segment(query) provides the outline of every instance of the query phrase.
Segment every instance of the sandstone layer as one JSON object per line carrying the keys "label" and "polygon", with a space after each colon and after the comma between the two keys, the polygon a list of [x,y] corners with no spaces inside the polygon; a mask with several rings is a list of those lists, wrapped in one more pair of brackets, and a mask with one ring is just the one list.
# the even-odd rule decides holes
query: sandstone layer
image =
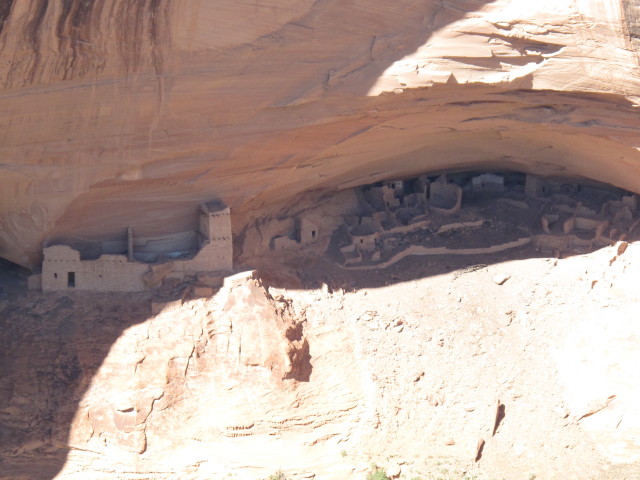
{"label": "sandstone layer", "polygon": [[[264,480],[281,469],[289,479],[364,480],[372,462],[404,478],[549,479],[622,480],[640,475],[638,339],[640,332],[637,321],[640,245],[621,243],[587,255],[561,259],[540,258],[531,250],[477,257],[402,261],[388,270],[334,276],[335,288],[289,288],[284,265],[268,283],[250,272],[229,278],[217,293],[174,301],[119,294],[45,294],[25,292],[1,299],[0,362],[0,478],[9,480],[62,479],[212,479]],[[326,272],[333,262],[322,257],[307,265],[308,279]],[[485,444],[480,456],[476,449],[480,440]]]}
{"label": "sandstone layer", "polygon": [[550,175],[582,176],[640,192],[640,146],[637,116],[640,81],[637,52],[638,10],[636,0],[486,1],[273,0],[245,2],[88,0],[9,0],[0,5],[0,147],[2,154],[0,186],[0,256],[29,268],[38,268],[43,242],[59,240],[84,248],[100,242],[119,239],[130,226],[139,238],[164,239],[178,247],[184,232],[195,229],[195,205],[215,197],[224,200],[235,213],[234,230],[239,234],[261,208],[312,188],[333,190],[381,179],[452,168],[515,169]]}

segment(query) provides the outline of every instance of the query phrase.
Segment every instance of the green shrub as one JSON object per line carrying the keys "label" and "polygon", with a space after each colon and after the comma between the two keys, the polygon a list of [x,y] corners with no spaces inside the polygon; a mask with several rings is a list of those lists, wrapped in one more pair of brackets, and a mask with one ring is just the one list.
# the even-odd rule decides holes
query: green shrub
{"label": "green shrub", "polygon": [[390,480],[390,479],[386,474],[386,472],[382,469],[378,467],[375,467],[373,472],[369,473],[366,478],[366,480]]}
{"label": "green shrub", "polygon": [[288,480],[288,479],[285,475],[281,470],[280,470],[275,473],[269,476],[267,480]]}

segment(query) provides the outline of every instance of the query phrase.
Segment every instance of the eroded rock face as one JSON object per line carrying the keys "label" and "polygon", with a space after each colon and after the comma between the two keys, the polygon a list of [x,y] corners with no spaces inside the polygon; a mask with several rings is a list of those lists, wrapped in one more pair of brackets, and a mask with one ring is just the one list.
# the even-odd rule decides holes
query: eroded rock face
{"label": "eroded rock face", "polygon": [[[211,462],[203,471],[217,474],[232,469],[225,461],[232,452],[248,459],[272,455],[267,451],[254,453],[265,440],[286,432],[300,438],[321,438],[350,430],[339,423],[355,406],[353,385],[339,383],[357,372],[326,376],[310,385],[313,368],[305,328],[305,312],[281,295],[274,299],[251,272],[228,278],[214,297],[168,304],[157,316],[151,316],[149,299],[144,296],[39,295],[20,303],[20,309],[0,302],[3,315],[2,344],[4,348],[0,376],[0,409],[3,415],[0,439],[4,472],[0,472],[0,478],[19,478],[21,474],[37,478],[55,478],[70,450],[81,454],[69,463],[66,473],[123,475],[128,471],[163,471],[180,476],[202,470],[196,463]],[[239,439],[228,449],[226,443],[230,438]],[[189,441],[179,432],[187,427]],[[28,353],[27,343],[36,349]],[[283,451],[283,459],[291,453]]]}
{"label": "eroded rock face", "polygon": [[[89,389],[76,415],[70,443],[79,448],[101,449],[103,445],[129,453],[144,453],[147,449],[147,437],[151,436],[165,446],[181,447],[169,433],[178,417],[194,423],[200,441],[225,435],[235,437],[254,427],[260,414],[247,399],[264,395],[273,390],[283,391],[285,379],[308,381],[311,369],[308,343],[303,334],[303,324],[285,301],[275,302],[256,279],[249,273],[227,279],[225,286],[213,300],[206,299],[196,302],[191,309],[182,309],[179,304],[169,306],[151,322],[139,327],[115,344],[110,356],[92,380],[95,385],[110,383],[122,386],[118,393],[108,392],[101,388]],[[164,419],[157,421],[148,421],[152,411]],[[172,333],[172,324],[181,331]],[[200,411],[196,406],[200,404],[207,406]]]}
{"label": "eroded rock face", "polygon": [[30,268],[38,265],[43,241],[59,239],[80,247],[119,238],[130,225],[140,237],[160,238],[195,229],[195,204],[220,197],[233,209],[237,234],[260,208],[308,189],[333,189],[437,169],[474,166],[516,168],[541,174],[562,174],[588,177],[640,192],[637,110],[639,83],[637,56],[633,43],[638,8],[635,2],[460,0],[450,2],[302,0],[255,2],[151,1],[105,0],[84,1],[12,0],[0,5],[0,85],[3,157],[0,202],[0,256]]}
{"label": "eroded rock face", "polygon": [[[636,478],[640,468],[637,351],[637,296],[639,245],[622,243],[582,256],[559,259],[492,256],[493,264],[468,264],[444,257],[441,262],[412,260],[398,269],[366,272],[367,279],[379,284],[346,292],[339,287],[302,290],[268,286],[251,274],[230,277],[215,295],[171,303],[155,316],[150,311],[159,299],[118,294],[89,295],[25,294],[1,299],[0,360],[0,479],[95,479],[149,476],[158,479],[264,479],[281,468],[292,479],[362,480],[371,461],[409,478],[436,478],[446,468],[452,477],[475,476],[479,479],[527,477],[605,479]],[[484,446],[481,461],[475,462],[479,440]],[[323,261],[319,258],[315,273],[326,272]],[[494,281],[497,275],[510,276],[504,283]]]}
{"label": "eroded rock face", "polygon": [[[327,436],[348,435],[343,422],[355,407],[354,386],[337,384],[345,375],[329,376],[326,371],[311,385],[312,367],[303,311],[296,310],[291,301],[282,295],[272,298],[260,281],[249,272],[225,279],[224,287],[213,297],[195,300],[187,304],[174,303],[146,323],[133,327],[115,343],[79,405],[70,430],[69,445],[78,451],[104,452],[119,472],[129,463],[141,471],[160,471],[190,478],[204,478],[207,474],[226,476],[238,461],[250,465],[251,460],[290,455],[291,451],[268,447],[271,438],[290,435],[296,438],[301,452]],[[106,462],[95,468],[84,464],[92,460],[82,453],[70,463],[66,473],[107,469]],[[105,384],[118,385],[118,389],[104,388]]]}

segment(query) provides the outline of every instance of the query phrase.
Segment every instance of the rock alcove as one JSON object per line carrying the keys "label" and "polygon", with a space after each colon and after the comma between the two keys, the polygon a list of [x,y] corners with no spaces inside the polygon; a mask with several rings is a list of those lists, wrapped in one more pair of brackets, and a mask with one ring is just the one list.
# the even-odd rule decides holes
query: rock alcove
{"label": "rock alcove", "polygon": [[607,184],[571,177],[543,177],[516,171],[494,170],[450,170],[432,172],[400,179],[388,179],[335,192],[316,192],[288,202],[287,207],[261,218],[248,228],[238,240],[241,262],[248,265],[268,255],[290,264],[305,263],[304,257],[324,257],[345,272],[388,268],[407,257],[452,256],[480,258],[515,249],[521,249],[533,255],[544,255],[556,257],[587,253],[620,241],[631,242],[639,237],[638,196]]}
{"label": "rock alcove", "polygon": [[[444,468],[461,478],[636,478],[638,474],[637,354],[637,208],[634,194],[640,194],[638,7],[637,0],[395,0],[264,0],[258,1],[8,0],[0,3],[0,257],[33,271],[41,267],[43,247],[51,241],[87,248],[87,257],[122,249],[128,226],[138,238],[165,244],[173,252],[195,245],[196,206],[215,197],[230,206],[237,268],[257,268],[260,274],[224,288],[228,303],[214,303],[221,277],[168,278],[156,292],[161,296],[24,292],[24,276],[9,274],[16,291],[0,297],[0,453],[2,478],[267,478],[281,467],[290,478],[363,479],[369,464],[386,458],[389,476],[427,478],[443,476]],[[559,184],[551,190],[527,194],[527,173]],[[589,203],[600,194],[592,181],[605,183],[602,202]],[[496,176],[503,177],[505,192],[483,191],[497,188]],[[423,192],[417,180],[425,171],[428,184]],[[502,404],[506,418],[495,424]],[[66,286],[82,279],[65,276]]]}

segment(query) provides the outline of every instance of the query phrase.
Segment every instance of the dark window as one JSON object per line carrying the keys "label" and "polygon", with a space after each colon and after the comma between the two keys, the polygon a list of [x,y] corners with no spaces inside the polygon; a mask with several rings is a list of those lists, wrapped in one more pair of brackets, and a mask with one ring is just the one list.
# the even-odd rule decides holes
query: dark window
{"label": "dark window", "polygon": [[68,272],[68,287],[71,288],[75,288],[75,272]]}
{"label": "dark window", "polygon": [[312,232],[312,238],[315,239],[316,237],[317,232],[314,230]]}
{"label": "dark window", "polygon": [[54,273],[54,278],[56,278],[57,280],[58,277],[57,273]]}

